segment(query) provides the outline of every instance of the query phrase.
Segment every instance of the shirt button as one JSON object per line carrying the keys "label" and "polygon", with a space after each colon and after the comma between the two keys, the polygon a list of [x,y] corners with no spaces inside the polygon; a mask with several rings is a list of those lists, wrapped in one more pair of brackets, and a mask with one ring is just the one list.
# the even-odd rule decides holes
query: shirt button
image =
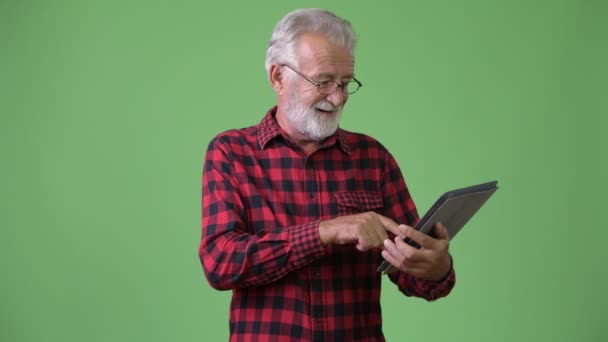
{"label": "shirt button", "polygon": [[312,193],[310,193],[309,196],[310,199],[314,199],[315,195]]}
{"label": "shirt button", "polygon": [[318,271],[314,272],[314,276],[318,278],[319,276],[320,278],[320,273],[321,272]]}

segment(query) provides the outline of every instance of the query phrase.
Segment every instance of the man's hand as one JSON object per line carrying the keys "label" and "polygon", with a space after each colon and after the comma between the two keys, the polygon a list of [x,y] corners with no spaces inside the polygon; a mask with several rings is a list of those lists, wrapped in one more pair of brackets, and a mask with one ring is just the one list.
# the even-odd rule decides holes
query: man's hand
{"label": "man's hand", "polygon": [[411,227],[404,225],[399,226],[404,228],[405,236],[413,240],[421,246],[420,250],[404,242],[402,237],[396,237],[394,241],[387,239],[384,243],[385,250],[381,252],[384,259],[400,270],[420,278],[437,281],[440,280],[447,275],[451,268],[451,259],[449,253],[449,238],[447,230],[441,223],[437,223],[434,227],[435,238],[420,232]]}
{"label": "man's hand", "polygon": [[363,213],[338,217],[333,219],[320,222],[319,229],[321,240],[324,245],[335,244],[347,244],[351,243],[356,244],[356,248],[361,251],[368,250],[374,248],[383,247],[384,241],[388,239],[387,230],[403,238],[405,237],[405,226],[400,226],[392,220],[379,214],[372,212]]}

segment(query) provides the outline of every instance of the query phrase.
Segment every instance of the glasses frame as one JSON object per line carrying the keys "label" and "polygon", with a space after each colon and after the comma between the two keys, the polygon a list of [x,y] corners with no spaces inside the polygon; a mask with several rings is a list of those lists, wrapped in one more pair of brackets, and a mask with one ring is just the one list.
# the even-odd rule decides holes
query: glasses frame
{"label": "glasses frame", "polygon": [[[288,68],[298,75],[317,87],[318,92],[323,95],[332,95],[340,87],[342,94],[347,95],[351,95],[357,92],[363,85],[360,81],[353,77],[354,80],[343,83],[339,83],[335,81],[316,82],[307,77],[290,66],[286,64],[281,64],[281,66]],[[320,87],[330,83],[334,83],[337,85],[331,93],[325,93],[321,92]],[[349,83],[353,81],[357,83],[358,87],[354,91],[350,92],[345,92],[345,86]]]}

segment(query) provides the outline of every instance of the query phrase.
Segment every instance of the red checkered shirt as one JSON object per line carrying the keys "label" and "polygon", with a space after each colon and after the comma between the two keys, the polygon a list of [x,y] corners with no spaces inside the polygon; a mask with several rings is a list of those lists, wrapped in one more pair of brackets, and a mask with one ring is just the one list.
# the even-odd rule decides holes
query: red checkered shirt
{"label": "red checkered shirt", "polygon": [[[340,216],[373,210],[400,223],[414,225],[418,219],[417,212],[396,161],[382,145],[371,137],[341,129],[324,141],[319,149],[308,155],[289,138],[275,121],[275,107],[269,111],[260,124],[247,128],[221,133],[210,142],[206,155],[203,174],[202,223],[202,237],[199,254],[207,280],[216,290],[233,290],[229,325],[230,341],[383,341],[380,296],[382,274],[375,272],[382,260],[379,249],[361,252],[352,245],[322,245],[318,230],[319,221]],[[422,297],[430,301],[447,295],[456,283],[453,268],[444,280],[436,282],[418,279],[402,272],[391,273],[387,276],[405,295]]]}

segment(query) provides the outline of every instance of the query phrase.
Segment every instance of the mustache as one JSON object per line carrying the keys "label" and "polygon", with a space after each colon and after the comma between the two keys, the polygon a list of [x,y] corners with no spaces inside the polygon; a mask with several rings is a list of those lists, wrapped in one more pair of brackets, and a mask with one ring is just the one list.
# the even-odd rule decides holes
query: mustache
{"label": "mustache", "polygon": [[323,100],[320,101],[315,104],[315,106],[316,108],[327,111],[336,111],[340,109],[342,107],[340,106],[335,106],[331,103],[327,101]]}

